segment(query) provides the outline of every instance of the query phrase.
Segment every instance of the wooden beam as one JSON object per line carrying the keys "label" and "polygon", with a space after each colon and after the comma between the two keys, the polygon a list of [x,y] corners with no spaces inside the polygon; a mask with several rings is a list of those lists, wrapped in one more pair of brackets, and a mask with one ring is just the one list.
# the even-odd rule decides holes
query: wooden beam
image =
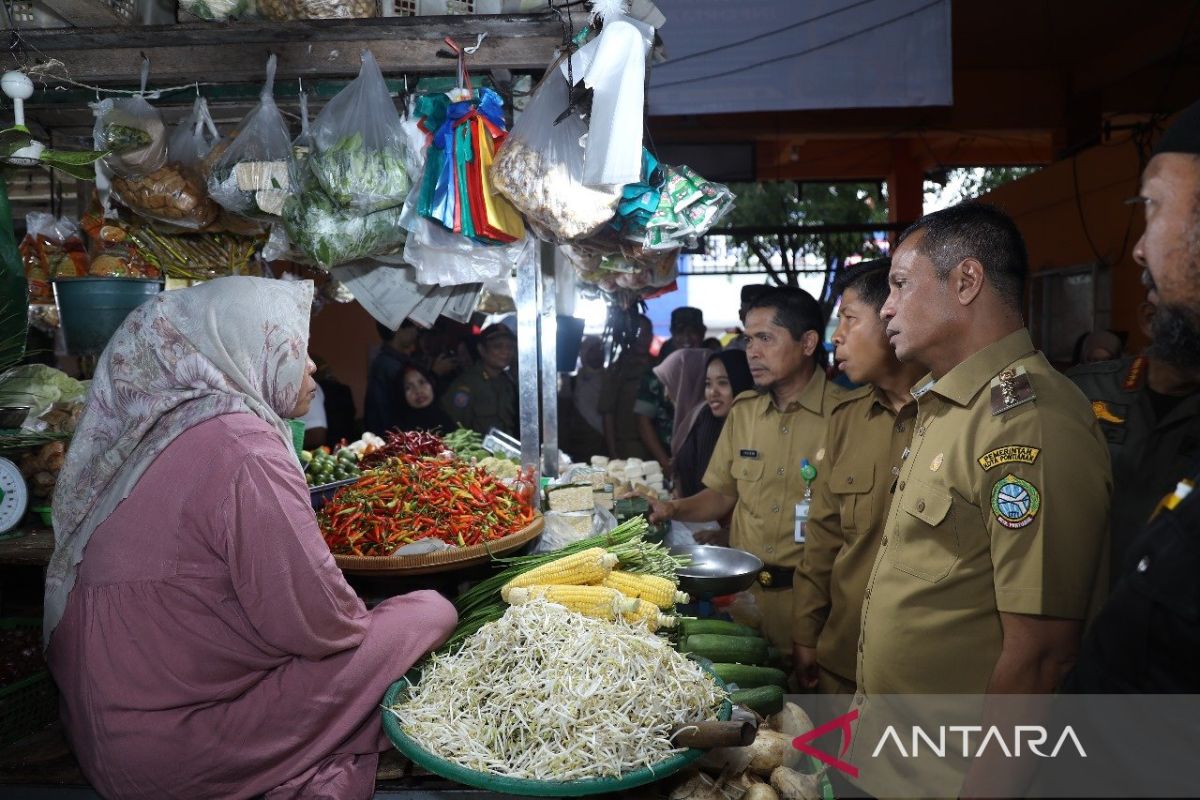
{"label": "wooden beam", "polygon": [[[110,27],[128,22],[116,12],[109,3],[99,0],[35,0],[35,4],[46,8],[72,25],[80,28],[91,27]],[[24,29],[21,36],[25,35]]]}
{"label": "wooden beam", "polygon": [[279,22],[197,23],[126,28],[38,30],[23,31],[22,36],[33,52],[61,59],[73,80],[101,84],[127,83],[139,73],[143,54],[151,60],[151,80],[157,84],[194,81],[231,82],[261,80],[267,56],[273,52],[278,58],[277,81],[295,78],[352,77],[358,73],[360,50],[369,47],[385,73],[428,73],[453,71],[454,60],[437,57],[446,36],[472,45],[480,32],[489,34],[478,51],[468,58],[468,68],[482,72],[494,69],[543,70],[562,40],[562,25],[553,14],[532,15],[486,15]]}

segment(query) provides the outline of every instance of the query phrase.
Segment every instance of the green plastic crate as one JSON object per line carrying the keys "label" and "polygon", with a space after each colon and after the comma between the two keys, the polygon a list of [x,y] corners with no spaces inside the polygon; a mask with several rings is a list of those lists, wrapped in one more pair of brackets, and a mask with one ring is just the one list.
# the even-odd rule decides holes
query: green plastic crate
{"label": "green plastic crate", "polygon": [[[0,747],[19,741],[51,725],[58,717],[58,693],[48,670],[44,669],[16,682],[0,688]],[[31,629],[41,629],[41,620],[28,618],[0,618],[0,631],[24,628]]]}

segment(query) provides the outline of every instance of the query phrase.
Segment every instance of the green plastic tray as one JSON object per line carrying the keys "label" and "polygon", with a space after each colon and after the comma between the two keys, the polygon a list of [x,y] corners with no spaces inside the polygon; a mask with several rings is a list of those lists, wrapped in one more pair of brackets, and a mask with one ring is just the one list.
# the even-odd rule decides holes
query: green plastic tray
{"label": "green plastic tray", "polygon": [[[420,767],[443,778],[476,788],[515,795],[546,797],[574,797],[623,791],[666,778],[701,757],[706,751],[694,748],[667,758],[650,767],[644,767],[618,778],[586,779],[574,781],[544,781],[514,778],[471,770],[443,759],[431,753],[403,732],[398,719],[387,709],[405,700],[410,685],[406,677],[390,685],[384,697],[382,710],[384,731],[398,751]],[[718,711],[718,720],[728,720],[733,709],[727,699]],[[724,683],[713,673],[714,680],[724,689]],[[413,680],[414,685],[419,679],[418,673]]]}

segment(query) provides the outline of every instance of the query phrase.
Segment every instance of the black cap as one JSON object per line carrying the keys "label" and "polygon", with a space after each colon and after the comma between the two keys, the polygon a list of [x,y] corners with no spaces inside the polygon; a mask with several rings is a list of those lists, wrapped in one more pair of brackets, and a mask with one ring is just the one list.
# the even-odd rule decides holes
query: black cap
{"label": "black cap", "polygon": [[674,309],[671,314],[670,328],[673,330],[689,327],[694,327],[705,328],[703,313],[699,308],[685,306]]}
{"label": "black cap", "polygon": [[760,296],[772,288],[766,284],[748,284],[741,287],[740,294],[740,301],[742,305],[747,305],[751,303]]}
{"label": "black cap", "polygon": [[1200,155],[1200,100],[1182,111],[1160,139],[1154,148],[1153,155],[1157,155],[1161,153],[1178,153]]}
{"label": "black cap", "polygon": [[480,334],[480,342],[487,342],[500,337],[506,337],[517,342],[517,337],[510,328],[502,323],[495,323],[482,330]]}

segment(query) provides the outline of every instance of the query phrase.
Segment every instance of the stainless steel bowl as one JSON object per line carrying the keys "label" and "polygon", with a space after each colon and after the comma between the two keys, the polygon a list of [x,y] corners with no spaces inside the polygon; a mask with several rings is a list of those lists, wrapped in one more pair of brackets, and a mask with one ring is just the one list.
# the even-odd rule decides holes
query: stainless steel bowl
{"label": "stainless steel bowl", "polygon": [[764,565],[760,559],[747,552],[731,548],[706,545],[689,545],[670,548],[671,555],[689,555],[692,560],[692,564],[677,571],[681,589],[696,598],[704,598],[732,594],[747,589],[753,585]]}
{"label": "stainless steel bowl", "polygon": [[0,408],[0,429],[20,429],[30,410],[30,406],[4,406]]}

